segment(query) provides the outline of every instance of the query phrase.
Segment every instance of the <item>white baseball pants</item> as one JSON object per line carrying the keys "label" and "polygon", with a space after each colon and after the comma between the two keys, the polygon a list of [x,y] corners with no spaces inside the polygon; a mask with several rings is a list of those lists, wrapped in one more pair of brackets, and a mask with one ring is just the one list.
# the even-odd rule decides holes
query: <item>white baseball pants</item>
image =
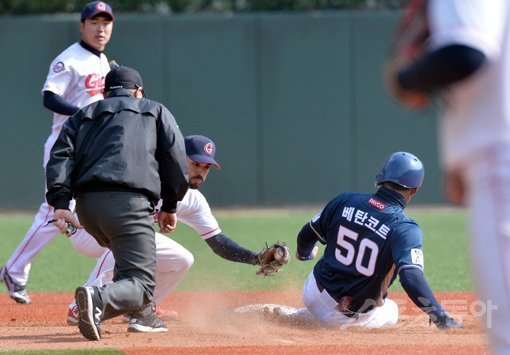
{"label": "white baseball pants", "polygon": [[[186,249],[178,243],[160,233],[155,233],[156,239],[156,286],[154,292],[154,301],[156,305],[162,302],[165,297],[174,289],[187,273],[194,261],[193,255]],[[105,284],[112,282],[115,263],[113,255],[108,248],[98,259],[97,263],[86,284],[89,286],[95,286],[100,287]]]}
{"label": "white baseball pants", "polygon": [[320,291],[318,288],[317,283],[312,271],[309,275],[305,283],[302,295],[303,302],[307,308],[319,323],[326,326],[358,326],[370,328],[379,328],[388,325],[396,325],[398,318],[398,305],[393,301],[387,298],[382,306],[377,307],[366,313],[359,314],[359,318],[350,318],[341,313],[337,310],[338,302],[331,297],[326,290]]}
{"label": "white baseball pants", "polygon": [[484,313],[486,326],[491,340],[491,345],[495,354],[510,354],[510,144],[502,144],[484,152],[471,160],[465,174],[467,189],[467,204],[469,208],[469,217],[471,240],[471,249],[473,270],[480,298],[486,309]]}

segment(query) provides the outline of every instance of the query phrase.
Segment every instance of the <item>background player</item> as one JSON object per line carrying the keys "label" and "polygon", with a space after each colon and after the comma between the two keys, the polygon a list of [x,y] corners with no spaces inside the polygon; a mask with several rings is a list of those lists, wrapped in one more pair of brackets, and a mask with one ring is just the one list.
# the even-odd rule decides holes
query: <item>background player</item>
{"label": "background player", "polygon": [[309,313],[323,325],[354,325],[374,328],[396,324],[398,317],[398,305],[387,297],[387,290],[398,274],[403,288],[416,305],[424,311],[439,328],[461,328],[460,324],[450,317],[437,301],[423,274],[424,264],[422,248],[422,231],[418,224],[403,213],[404,208],[421,186],[424,176],[424,164],[415,156],[406,152],[396,152],[390,156],[376,176],[376,184],[379,188],[375,194],[348,192],[342,193],[329,202],[311,221],[303,226],[297,237],[296,258],[303,261],[313,259],[317,253],[317,240],[326,246],[324,252],[307,279],[303,291],[303,300],[306,307],[295,313],[292,317],[304,317]]}
{"label": "background player", "polygon": [[[216,147],[213,141],[204,136],[198,135],[185,136],[185,140],[190,188],[183,199],[177,205],[177,214],[178,220],[193,228],[206,242],[216,254],[228,260],[253,265],[259,265],[258,253],[245,249],[223,234],[216,219],[213,215],[206,199],[198,189],[206,179],[211,167],[222,168],[215,160]],[[160,233],[156,233],[156,252],[157,256],[156,269],[156,285],[154,293],[154,301],[156,305],[160,304],[167,295],[173,290],[186,274],[194,261],[193,255],[181,245]],[[104,254],[100,257],[86,284],[99,287],[112,281],[115,261],[110,250],[106,250]],[[77,309],[74,300],[69,307],[68,316],[68,324],[78,324],[78,318]],[[156,308],[159,318],[177,318],[176,312],[164,311],[159,306]]]}
{"label": "background player", "polygon": [[[56,57],[50,65],[48,76],[42,90],[44,106],[54,112],[52,130],[44,146],[43,166],[46,167],[50,150],[58,136],[62,126],[69,116],[75,113],[81,108],[93,102],[103,99],[104,79],[110,68],[108,61],[103,52],[111,36],[114,18],[111,6],[98,0],[86,5],[82,11],[80,25],[81,41],[73,44]],[[20,244],[0,271],[1,278],[7,287],[11,298],[20,303],[25,304],[31,301],[26,289],[32,259],[46,246],[51,239],[60,234],[59,229],[48,222],[53,219],[53,209],[45,201],[40,207],[29,230]],[[94,239],[83,238],[84,230],[79,230],[71,239],[72,243],[80,252],[92,257],[98,257],[104,251]]]}
{"label": "background player", "polygon": [[481,300],[487,303],[486,323],[493,351],[498,354],[510,354],[510,103],[509,99],[510,83],[510,3],[506,0],[496,0],[488,2],[483,0],[430,0],[427,11],[430,34],[423,55],[410,62],[395,58],[387,64],[386,75],[389,91],[398,101],[413,108],[416,102],[428,102],[432,94],[440,92],[443,105],[440,124],[440,150],[445,179],[445,194],[451,202],[468,204],[470,219],[471,248],[475,280]]}

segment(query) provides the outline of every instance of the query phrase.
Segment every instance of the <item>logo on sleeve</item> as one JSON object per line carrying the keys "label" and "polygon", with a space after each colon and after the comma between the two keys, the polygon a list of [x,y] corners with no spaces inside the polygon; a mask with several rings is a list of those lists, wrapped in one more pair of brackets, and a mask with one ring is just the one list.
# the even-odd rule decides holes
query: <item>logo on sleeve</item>
{"label": "logo on sleeve", "polygon": [[424,267],[424,262],[423,253],[421,249],[411,249],[411,260],[413,264],[420,265],[423,269]]}
{"label": "logo on sleeve", "polygon": [[55,73],[59,73],[65,70],[65,66],[63,62],[56,62],[52,67],[53,72]]}

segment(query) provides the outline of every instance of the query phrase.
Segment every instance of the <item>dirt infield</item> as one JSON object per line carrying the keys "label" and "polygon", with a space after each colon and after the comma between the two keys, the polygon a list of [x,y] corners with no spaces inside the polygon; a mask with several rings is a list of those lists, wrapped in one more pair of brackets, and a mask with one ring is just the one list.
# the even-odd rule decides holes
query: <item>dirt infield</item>
{"label": "dirt infield", "polygon": [[260,314],[240,314],[233,311],[237,307],[255,304],[273,303],[297,307],[302,307],[299,291],[270,293],[266,292],[177,292],[171,295],[166,306],[170,306],[179,312],[180,320],[167,322],[170,328],[169,333],[149,334],[126,333],[126,326],[119,318],[104,322],[101,329],[103,338],[98,342],[90,342],[81,337],[76,327],[66,326],[67,306],[73,294],[68,293],[32,293],[33,304],[29,305],[17,305],[4,293],[0,294],[0,350],[118,349],[128,354],[270,354],[367,354],[443,354],[447,353],[464,354],[489,354],[480,316],[480,306],[471,293],[437,293],[438,297],[443,305],[466,325],[466,329],[460,330],[440,331],[434,326],[430,327],[426,318],[403,293],[393,292],[389,296],[399,304],[400,319],[396,326],[378,330],[344,329],[327,329],[306,325],[291,325],[276,321]]}

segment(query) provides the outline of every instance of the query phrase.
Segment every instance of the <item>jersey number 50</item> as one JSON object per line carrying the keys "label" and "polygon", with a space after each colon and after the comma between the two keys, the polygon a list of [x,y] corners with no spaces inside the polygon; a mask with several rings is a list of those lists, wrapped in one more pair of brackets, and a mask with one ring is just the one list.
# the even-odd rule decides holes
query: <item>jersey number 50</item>
{"label": "jersey number 50", "polygon": [[339,228],[337,239],[337,247],[335,251],[335,258],[341,263],[346,266],[351,266],[355,259],[355,267],[358,272],[366,276],[372,276],[374,272],[379,249],[378,245],[370,239],[364,238],[358,244],[357,242],[359,234],[341,225]]}

